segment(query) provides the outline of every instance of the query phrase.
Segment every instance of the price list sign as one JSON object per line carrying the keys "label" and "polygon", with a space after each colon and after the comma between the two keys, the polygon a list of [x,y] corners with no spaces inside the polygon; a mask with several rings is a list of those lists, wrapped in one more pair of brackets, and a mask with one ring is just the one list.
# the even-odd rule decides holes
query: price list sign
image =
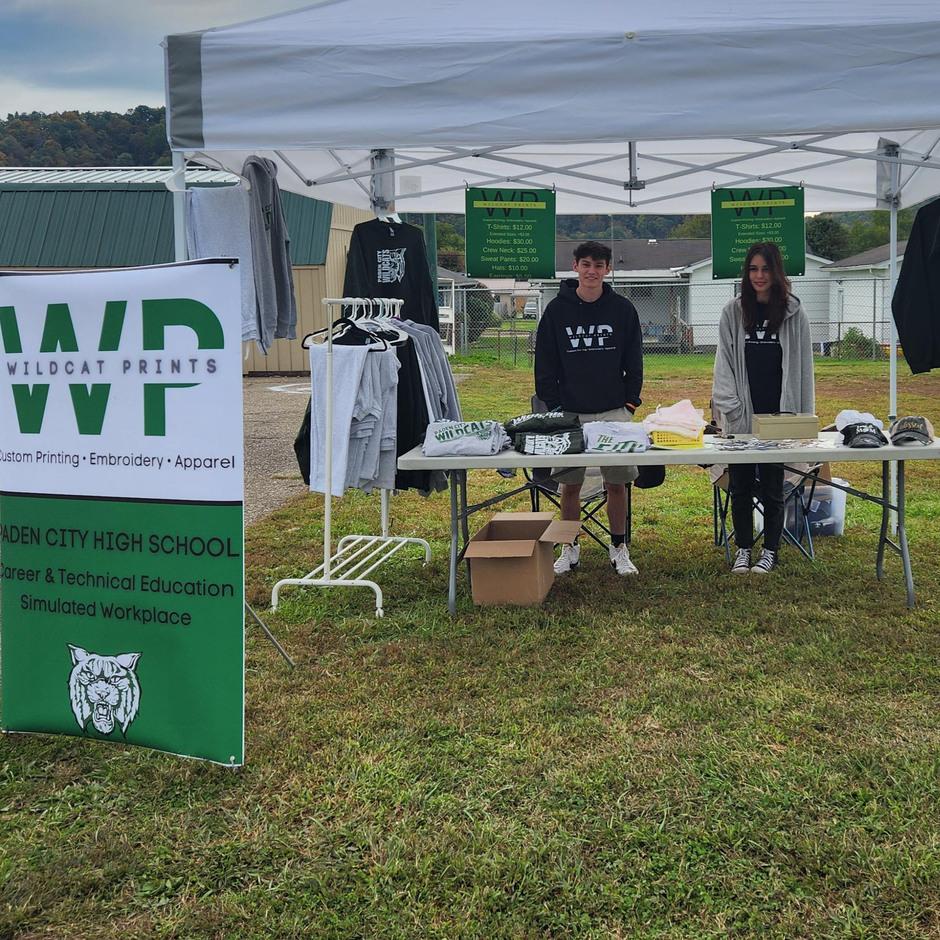
{"label": "price list sign", "polygon": [[524,280],[535,278],[552,278],[555,274],[555,220],[556,212],[555,193],[550,190],[533,190],[468,188],[466,192],[466,242],[467,274],[473,277]]}
{"label": "price list sign", "polygon": [[715,189],[712,194],[712,247],[713,279],[741,278],[744,259],[750,246],[759,242],[773,242],[779,247],[784,263],[785,273],[789,276],[799,276],[805,273],[804,191],[802,187],[752,187],[741,189]]}

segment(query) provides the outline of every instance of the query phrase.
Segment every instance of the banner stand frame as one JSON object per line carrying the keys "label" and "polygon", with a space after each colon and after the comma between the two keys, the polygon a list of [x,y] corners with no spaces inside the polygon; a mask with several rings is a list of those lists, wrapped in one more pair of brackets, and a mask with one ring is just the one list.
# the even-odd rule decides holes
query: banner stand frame
{"label": "banner stand frame", "polygon": [[267,626],[256,613],[246,600],[244,605],[245,609],[264,632],[270,642],[287,663],[294,669],[297,665],[279,642]]}

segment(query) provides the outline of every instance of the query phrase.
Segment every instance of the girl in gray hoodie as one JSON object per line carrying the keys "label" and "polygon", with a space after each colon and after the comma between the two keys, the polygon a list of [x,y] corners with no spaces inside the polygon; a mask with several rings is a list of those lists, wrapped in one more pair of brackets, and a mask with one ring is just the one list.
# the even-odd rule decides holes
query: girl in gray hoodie
{"label": "girl in gray hoodie", "polygon": [[[778,247],[772,243],[752,244],[745,258],[740,294],[727,304],[721,314],[714,372],[712,398],[724,434],[750,433],[752,416],[756,413],[792,412],[815,413],[815,398],[811,338],[808,318],[798,299],[791,292]],[[735,573],[768,573],[775,567],[784,518],[783,464],[760,464],[729,465],[729,491],[737,551],[731,570]],[[752,566],[753,526],[753,497],[756,493],[764,508],[764,545],[760,556]]]}

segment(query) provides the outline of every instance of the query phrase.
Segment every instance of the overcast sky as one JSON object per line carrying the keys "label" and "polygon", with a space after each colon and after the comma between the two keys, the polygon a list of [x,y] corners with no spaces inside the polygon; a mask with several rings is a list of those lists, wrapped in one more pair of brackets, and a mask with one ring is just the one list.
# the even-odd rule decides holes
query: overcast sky
{"label": "overcast sky", "polygon": [[167,0],[0,0],[0,119],[15,111],[113,110],[122,112],[139,104],[164,105],[163,52],[160,43],[165,35],[240,22],[279,12],[311,5],[308,0]]}

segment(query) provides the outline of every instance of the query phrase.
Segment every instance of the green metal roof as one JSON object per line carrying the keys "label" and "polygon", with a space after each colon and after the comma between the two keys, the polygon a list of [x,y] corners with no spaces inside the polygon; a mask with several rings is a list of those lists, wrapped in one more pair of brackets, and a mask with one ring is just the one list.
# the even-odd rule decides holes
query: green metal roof
{"label": "green metal roof", "polygon": [[[172,194],[161,184],[110,183],[0,184],[0,267],[56,268],[129,266],[164,263],[174,260]],[[317,265],[325,263],[332,215],[332,204],[282,191],[282,200],[291,242],[291,257],[293,265]]]}

